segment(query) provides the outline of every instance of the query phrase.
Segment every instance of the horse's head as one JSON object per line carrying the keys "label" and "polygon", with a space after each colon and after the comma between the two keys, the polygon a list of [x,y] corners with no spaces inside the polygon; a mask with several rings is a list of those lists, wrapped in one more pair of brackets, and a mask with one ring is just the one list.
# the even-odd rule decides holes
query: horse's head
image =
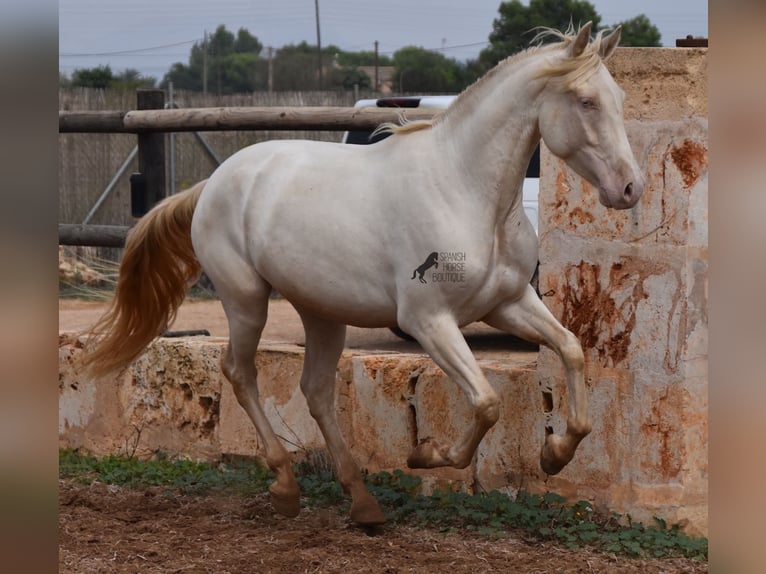
{"label": "horse's head", "polygon": [[631,208],[643,194],[645,179],[634,157],[627,139],[623,119],[623,93],[602,62],[617,48],[620,36],[620,27],[607,36],[599,35],[591,44],[590,39],[591,25],[589,21],[574,38],[569,37],[562,51],[557,53],[542,75],[550,78],[543,91],[539,120],[541,137],[552,153],[561,158],[575,171],[598,189],[600,202],[607,207],[622,209]]}

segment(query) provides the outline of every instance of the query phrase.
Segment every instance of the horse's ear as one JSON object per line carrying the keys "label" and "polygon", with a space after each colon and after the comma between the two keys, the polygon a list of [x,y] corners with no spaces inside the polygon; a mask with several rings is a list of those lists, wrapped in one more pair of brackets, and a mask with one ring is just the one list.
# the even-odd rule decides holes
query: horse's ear
{"label": "horse's ear", "polygon": [[581,28],[572,45],[571,52],[571,56],[575,58],[581,55],[587,46],[590,40],[590,33],[592,25],[592,21],[589,21]]}
{"label": "horse's ear", "polygon": [[618,46],[621,34],[621,25],[618,25],[611,33],[603,37],[600,46],[600,55],[603,61],[610,57],[616,48]]}

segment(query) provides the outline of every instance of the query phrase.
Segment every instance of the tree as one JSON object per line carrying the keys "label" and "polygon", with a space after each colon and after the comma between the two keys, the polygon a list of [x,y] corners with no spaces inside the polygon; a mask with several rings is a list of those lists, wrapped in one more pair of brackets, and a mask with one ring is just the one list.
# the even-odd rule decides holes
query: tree
{"label": "tree", "polygon": [[142,76],[138,70],[130,68],[128,68],[115,76],[110,87],[120,89],[131,91],[141,88],[153,88],[156,84],[156,78],[149,76]]}
{"label": "tree", "polygon": [[106,65],[88,69],[76,69],[73,73],[71,79],[67,78],[65,74],[60,73],[60,86],[67,87],[86,87],[102,89],[111,88],[111,89],[134,90],[138,88],[150,88],[155,86],[156,82],[155,78],[148,76],[142,76],[138,70],[129,68],[116,75],[111,70],[110,66]]}
{"label": "tree", "polygon": [[[286,45],[279,49],[274,57],[273,64],[274,90],[311,90],[320,89],[317,67],[317,47],[304,41],[298,44]],[[329,45],[322,48],[321,54],[322,60],[323,82],[322,89],[353,89],[354,85],[368,89],[371,85],[371,79],[363,72],[357,69],[357,65],[367,65],[364,57],[356,57],[357,53],[345,52],[335,45]]]}
{"label": "tree", "polygon": [[240,28],[236,36],[226,29],[224,25],[220,25],[206,41],[195,43],[192,47],[188,65],[174,63],[160,85],[165,88],[172,80],[175,88],[201,91],[204,87],[207,80],[207,88],[219,94],[254,91],[257,86],[265,84],[265,79],[259,76],[260,62],[259,57],[263,47],[260,41],[245,29]]}
{"label": "tree", "polygon": [[344,67],[342,68],[333,68],[330,78],[330,85],[348,90],[352,90],[355,86],[360,89],[368,89],[372,88],[372,80],[365,72],[355,67]]}
{"label": "tree", "polygon": [[[493,21],[493,29],[489,37],[490,46],[480,53],[478,65],[483,73],[503,59],[526,48],[534,37],[536,27],[546,27],[564,31],[571,25],[576,28],[592,20],[594,30],[604,29],[601,25],[601,17],[590,2],[583,0],[530,0],[529,5],[525,6],[518,0],[500,3],[499,10],[499,17]],[[622,27],[620,46],[660,46],[660,33],[644,14],[620,23]],[[616,28],[617,24],[607,28]]]}
{"label": "tree", "polygon": [[72,87],[84,87],[105,89],[111,86],[114,79],[112,71],[109,65],[86,69],[75,69],[72,75],[71,82]]}
{"label": "tree", "polygon": [[[642,14],[631,19],[618,23],[622,26],[620,42],[620,46],[647,47],[661,47],[661,35],[657,27],[652,24],[646,15]],[[612,28],[617,27],[615,24]]]}
{"label": "tree", "polygon": [[493,21],[493,29],[489,37],[491,45],[480,53],[479,60],[486,70],[491,68],[501,60],[528,47],[535,34],[535,28],[544,27],[565,30],[572,24],[576,27],[592,20],[594,29],[598,29],[601,19],[593,5],[586,0],[530,0],[529,6],[525,6],[518,0],[508,2],[502,2],[499,7],[499,17]]}
{"label": "tree", "polygon": [[[375,65],[376,59],[374,51],[366,51],[350,52],[339,50],[334,54],[336,64],[344,67],[367,66],[371,66]],[[388,66],[392,65],[392,59],[388,56],[379,54],[377,58],[377,62],[379,66]]]}
{"label": "tree", "polygon": [[464,70],[458,62],[453,59],[448,59],[442,54],[417,47],[410,46],[398,50],[393,57],[393,63],[396,69],[393,78],[395,90],[403,93],[410,92],[448,93],[461,91],[466,85]]}
{"label": "tree", "polygon": [[277,51],[273,62],[274,90],[290,90],[294,91],[312,89],[317,89],[319,85],[317,66],[317,47],[304,41],[299,44],[293,44],[284,46]]}

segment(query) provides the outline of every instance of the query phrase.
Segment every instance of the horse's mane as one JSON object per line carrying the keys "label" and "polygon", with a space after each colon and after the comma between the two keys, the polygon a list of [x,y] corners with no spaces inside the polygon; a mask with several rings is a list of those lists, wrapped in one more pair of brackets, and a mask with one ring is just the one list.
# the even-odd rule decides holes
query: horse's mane
{"label": "horse's mane", "polygon": [[[428,120],[407,121],[403,116],[398,123],[389,122],[382,124],[374,131],[373,135],[384,133],[399,135],[411,133],[430,128],[442,121],[450,110],[460,106],[462,102],[470,98],[478,89],[501,71],[521,59],[534,53],[553,51],[568,48],[577,37],[577,32],[571,24],[565,32],[540,26],[529,47],[504,59],[488,72],[463,91],[447,109]],[[600,50],[603,31],[599,31],[580,56],[560,59],[538,70],[537,77],[547,77],[559,82],[563,89],[570,89],[596,71],[601,62]],[[559,42],[548,44],[541,43],[549,37],[559,38]]]}
{"label": "horse's mane", "polygon": [[407,120],[402,114],[399,120],[399,123],[387,122],[380,125],[374,130],[370,136],[372,138],[380,134],[395,134],[399,135],[431,128],[435,120],[439,118],[443,112],[431,119],[425,120]]}
{"label": "horse's mane", "polygon": [[[579,56],[560,59],[545,66],[538,72],[537,77],[549,77],[560,83],[563,89],[570,90],[597,70],[601,62],[601,43],[604,30],[597,32],[595,37],[585,48]],[[539,42],[549,37],[555,37],[561,39],[559,43],[544,46],[536,45],[537,50],[549,50],[557,47],[567,49],[576,38],[577,34],[571,25],[565,33],[553,29],[541,27],[532,42]]]}

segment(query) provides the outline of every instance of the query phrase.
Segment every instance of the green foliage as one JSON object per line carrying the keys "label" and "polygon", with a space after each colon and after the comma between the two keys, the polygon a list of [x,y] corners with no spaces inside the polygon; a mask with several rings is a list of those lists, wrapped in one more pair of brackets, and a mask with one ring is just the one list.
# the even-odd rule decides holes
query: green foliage
{"label": "green foliage", "polygon": [[336,480],[333,472],[325,470],[317,472],[313,474],[298,474],[296,478],[301,489],[302,494],[317,505],[336,505],[344,502],[344,496],[340,483]]}
{"label": "green foliage", "polygon": [[330,84],[337,87],[341,87],[346,90],[351,90],[356,86],[360,89],[368,89],[372,88],[372,80],[365,72],[354,67],[350,68],[334,69],[332,72]]}
{"label": "green foliage", "polygon": [[[242,27],[235,36],[222,25],[206,41],[195,43],[191,50],[188,64],[174,63],[160,85],[166,88],[171,81],[176,89],[200,91],[206,88],[210,92],[221,94],[241,93],[269,89],[269,70],[271,66],[272,89],[279,91],[289,90],[293,91],[335,88],[350,89],[356,84],[363,88],[371,86],[370,78],[356,67],[360,65],[366,65],[370,58],[367,52],[355,53],[343,51],[332,45],[322,48],[321,55],[323,76],[321,86],[318,70],[318,57],[316,46],[305,42],[283,46],[265,58],[262,43]],[[384,57],[378,64],[384,65],[388,62]]]}
{"label": "green foliage", "polygon": [[113,81],[111,87],[128,91],[132,91],[138,88],[153,88],[156,84],[156,78],[149,76],[142,76],[138,70],[130,68],[124,70],[115,76]]}
{"label": "green foliage", "polygon": [[458,92],[465,88],[471,81],[466,81],[465,67],[453,59],[449,59],[439,53],[413,46],[408,46],[397,51],[393,57],[393,63],[396,68],[394,76],[394,90],[401,93],[413,92],[428,93],[451,93]]}
{"label": "green foliage", "polygon": [[[344,67],[371,66],[375,65],[376,60],[374,51],[366,51],[350,52],[337,49],[332,53],[337,64]],[[393,65],[392,59],[386,55],[378,54],[377,62],[379,66],[388,66]]]}
{"label": "green foliage", "polygon": [[593,22],[594,29],[598,29],[601,19],[593,5],[585,0],[530,0],[529,5],[525,6],[518,0],[512,0],[508,2],[502,2],[499,7],[499,17],[493,21],[493,29],[489,37],[491,45],[480,53],[479,60],[487,68],[492,67],[507,56],[517,53],[528,47],[536,32],[536,27],[547,27],[565,31],[572,24],[577,27],[589,21]]}
{"label": "green foliage", "polygon": [[201,494],[226,488],[234,488],[240,492],[250,494],[264,491],[273,478],[268,470],[260,466],[242,462],[214,466],[210,464],[178,459],[171,460],[161,456],[154,460],[144,460],[116,455],[99,458],[82,455],[72,450],[60,450],[59,455],[59,474],[61,478],[71,478],[83,484],[87,484],[95,480],[108,484],[114,484],[134,488],[150,486],[162,486],[176,489],[185,494]]}
{"label": "green foliage", "polygon": [[106,89],[110,86],[114,78],[112,71],[109,65],[104,66],[99,66],[95,68],[87,69],[77,69],[72,73],[71,84],[74,87],[82,87]]}
{"label": "green foliage", "polygon": [[[449,490],[435,492],[428,496],[420,494],[421,479],[397,470],[364,476],[365,482],[380,504],[390,522],[432,528],[443,531],[470,531],[492,537],[503,537],[513,532],[530,538],[555,541],[571,549],[589,548],[605,552],[648,558],[681,557],[707,560],[708,539],[688,537],[676,525],[670,526],[656,517],[653,524],[646,526],[614,513],[608,516],[599,515],[587,500],[570,504],[555,492],[538,495],[520,492],[514,497],[495,491],[472,495]],[[245,462],[214,465],[159,457],[155,460],[143,461],[130,457],[110,456],[99,459],[82,455],[70,450],[61,450],[59,456],[59,476],[86,484],[95,480],[130,487],[163,486],[193,495],[226,489],[248,497],[266,491],[274,476],[271,472],[255,463]],[[313,506],[335,506],[345,510],[349,502],[326,460],[297,466],[297,477],[306,504]]]}
{"label": "green foliage", "polygon": [[259,58],[263,47],[260,41],[243,27],[239,29],[236,36],[222,24],[206,40],[193,45],[190,53],[188,65],[176,62],[162,80],[161,86],[166,88],[171,81],[175,88],[202,91],[207,80],[208,90],[221,94],[226,94],[251,91],[255,90],[260,80],[261,85],[266,82],[264,69]]}
{"label": "green foliage", "polygon": [[317,48],[305,42],[295,45],[286,45],[279,49],[274,57],[273,66],[274,90],[292,90],[319,89],[319,80],[317,66]]}
{"label": "green foliage", "polygon": [[[661,47],[661,35],[657,27],[652,24],[646,15],[642,14],[631,19],[619,23],[622,27],[620,41],[620,46],[647,47]],[[612,28],[617,27],[616,23]]]}
{"label": "green foliage", "polygon": [[[601,24],[601,17],[591,3],[585,0],[530,0],[527,7],[518,0],[512,0],[508,2],[502,2],[499,7],[499,17],[493,21],[493,29],[489,37],[490,46],[480,53],[479,62],[485,70],[493,66],[501,60],[528,47],[538,27],[546,27],[564,31],[569,27],[570,23],[576,28],[592,20],[594,31],[604,28]],[[660,46],[660,33],[644,14],[620,23],[622,27],[620,46]],[[618,25],[614,24],[605,28],[612,29]]]}
{"label": "green foliage", "polygon": [[138,88],[146,88],[153,87],[156,82],[155,78],[142,76],[136,69],[127,69],[116,75],[112,71],[109,65],[92,68],[75,69],[70,79],[60,73],[60,85],[67,87],[83,87],[103,89],[109,88],[114,89],[134,90]]}
{"label": "green foliage", "polygon": [[520,530],[537,538],[554,540],[572,549],[585,547],[632,556],[657,558],[679,556],[707,560],[707,538],[690,538],[675,525],[669,528],[663,520],[656,517],[654,525],[646,526],[630,521],[627,527],[622,524],[621,517],[615,513],[607,519],[597,514],[589,502],[583,500],[569,506],[564,498],[555,493],[547,493],[542,496],[519,492],[515,499],[497,491],[473,495],[462,492],[438,491],[429,496],[418,495],[419,479],[407,475],[398,470],[392,474],[383,472],[367,477],[368,486],[392,521],[423,525],[443,530],[463,529],[493,536],[504,536],[509,530]]}

